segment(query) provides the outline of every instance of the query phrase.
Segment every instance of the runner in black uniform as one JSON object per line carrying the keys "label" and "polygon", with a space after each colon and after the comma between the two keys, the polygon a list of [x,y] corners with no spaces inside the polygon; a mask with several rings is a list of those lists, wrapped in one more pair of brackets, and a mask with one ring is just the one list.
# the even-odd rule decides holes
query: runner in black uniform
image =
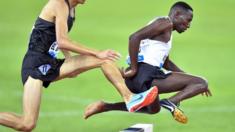
{"label": "runner in black uniform", "polygon": [[[55,23],[47,21],[39,17],[38,17],[36,21],[33,29],[31,35],[27,53],[25,55],[22,67],[22,78],[23,84],[24,84],[29,76],[43,81],[43,85],[44,87],[48,87],[51,81],[55,80],[59,75],[59,72],[60,68],[64,61],[64,59],[58,59],[56,58],[58,51],[58,45],[56,41]],[[72,17],[70,12],[71,8],[68,2],[68,0],[65,0],[69,8],[69,13],[67,22],[68,30],[69,31],[71,30],[75,17]]]}
{"label": "runner in black uniform", "polygon": [[[68,37],[68,33],[72,27],[74,20],[75,7],[79,4],[83,4],[86,0],[49,0],[43,9],[36,21],[31,34],[28,50],[24,58],[22,68],[22,80],[24,85],[23,106],[23,114],[19,116],[13,113],[4,112],[0,112],[0,124],[14,129],[20,131],[31,131],[35,128],[39,113],[40,104],[42,92],[42,87],[48,87],[51,82],[77,75],[91,69],[100,67],[107,78],[115,87],[124,99],[128,111],[134,112],[143,107],[148,105],[154,101],[157,95],[157,88],[153,87],[146,91],[139,94],[134,94],[127,88],[119,70],[114,63],[119,58],[119,54],[116,52],[111,50],[97,51],[97,50],[88,48],[79,43],[71,41]],[[57,59],[57,56],[59,49],[64,53],[65,59]],[[69,52],[74,52],[80,55],[71,56]]]}

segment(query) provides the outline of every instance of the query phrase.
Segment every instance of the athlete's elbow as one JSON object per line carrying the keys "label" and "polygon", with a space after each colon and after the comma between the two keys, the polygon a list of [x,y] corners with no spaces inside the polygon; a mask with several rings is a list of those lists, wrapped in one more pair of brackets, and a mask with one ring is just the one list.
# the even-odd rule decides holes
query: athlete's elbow
{"label": "athlete's elbow", "polygon": [[66,46],[62,43],[59,43],[58,41],[58,48],[61,50],[66,50]]}
{"label": "athlete's elbow", "polygon": [[132,34],[129,38],[130,45],[132,43],[139,42],[141,39],[140,35],[136,33]]}
{"label": "athlete's elbow", "polygon": [[58,48],[62,50],[68,49],[67,48],[67,40],[63,38],[59,38],[61,39],[57,39]]}

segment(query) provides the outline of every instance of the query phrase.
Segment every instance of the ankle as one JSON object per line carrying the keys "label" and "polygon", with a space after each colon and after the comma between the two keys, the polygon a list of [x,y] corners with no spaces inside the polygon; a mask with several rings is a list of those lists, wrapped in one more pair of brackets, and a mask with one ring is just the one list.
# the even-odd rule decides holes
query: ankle
{"label": "ankle", "polygon": [[179,101],[169,98],[168,100],[177,106],[180,104],[180,101]]}
{"label": "ankle", "polygon": [[123,96],[123,98],[125,102],[126,103],[130,102],[130,101],[134,94],[131,94]]}

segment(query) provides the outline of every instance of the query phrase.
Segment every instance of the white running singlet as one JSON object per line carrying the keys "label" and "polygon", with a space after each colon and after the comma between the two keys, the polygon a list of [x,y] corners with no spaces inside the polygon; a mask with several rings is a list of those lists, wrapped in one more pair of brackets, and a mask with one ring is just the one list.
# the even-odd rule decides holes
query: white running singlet
{"label": "white running singlet", "polygon": [[[172,35],[170,39],[167,43],[160,41],[149,39],[147,39],[141,40],[140,45],[138,56],[138,62],[143,62],[149,64],[153,66],[158,66],[156,67],[162,68],[163,65],[165,61],[168,56],[172,46]],[[130,57],[127,58],[127,63],[130,64]],[[150,24],[157,19],[155,19],[148,24]],[[159,18],[158,16],[157,20]]]}

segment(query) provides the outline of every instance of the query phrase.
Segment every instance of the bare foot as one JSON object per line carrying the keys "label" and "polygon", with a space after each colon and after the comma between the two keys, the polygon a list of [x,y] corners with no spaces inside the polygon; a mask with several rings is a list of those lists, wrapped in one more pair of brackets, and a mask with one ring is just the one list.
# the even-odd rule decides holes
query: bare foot
{"label": "bare foot", "polygon": [[84,114],[84,119],[87,119],[91,116],[95,114],[97,114],[103,112],[104,112],[105,102],[101,101],[97,101],[97,102],[91,104],[86,107]]}

